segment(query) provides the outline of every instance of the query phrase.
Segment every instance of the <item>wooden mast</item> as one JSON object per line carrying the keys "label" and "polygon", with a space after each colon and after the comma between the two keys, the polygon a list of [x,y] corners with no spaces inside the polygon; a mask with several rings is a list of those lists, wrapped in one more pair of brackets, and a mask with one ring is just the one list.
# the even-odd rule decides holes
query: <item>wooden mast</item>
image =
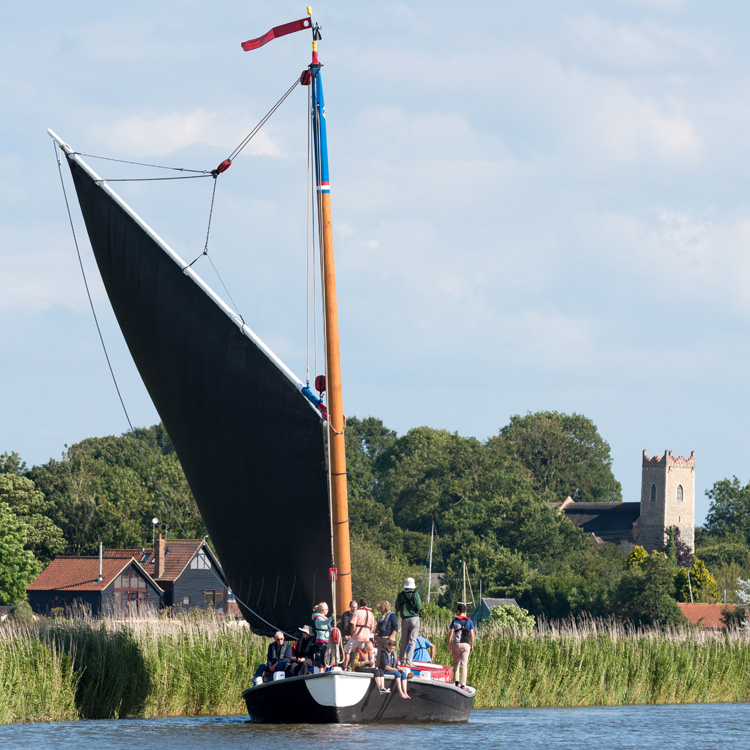
{"label": "wooden mast", "polygon": [[321,37],[316,25],[313,36],[312,77],[314,130],[316,134],[317,190],[322,251],[322,263],[328,402],[328,443],[329,449],[331,504],[334,563],[337,569],[336,594],[336,609],[344,611],[352,597],[348,504],[340,354],[334,256],[324,99],[316,41]]}

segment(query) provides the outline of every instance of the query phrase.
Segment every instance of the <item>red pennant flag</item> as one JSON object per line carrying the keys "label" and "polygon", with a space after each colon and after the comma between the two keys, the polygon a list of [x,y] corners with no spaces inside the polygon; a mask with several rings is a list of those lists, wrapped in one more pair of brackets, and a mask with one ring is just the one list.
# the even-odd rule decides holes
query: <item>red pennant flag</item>
{"label": "red pennant flag", "polygon": [[241,46],[246,51],[254,50],[262,46],[276,38],[311,27],[311,21],[309,17],[273,28],[261,37],[244,42]]}

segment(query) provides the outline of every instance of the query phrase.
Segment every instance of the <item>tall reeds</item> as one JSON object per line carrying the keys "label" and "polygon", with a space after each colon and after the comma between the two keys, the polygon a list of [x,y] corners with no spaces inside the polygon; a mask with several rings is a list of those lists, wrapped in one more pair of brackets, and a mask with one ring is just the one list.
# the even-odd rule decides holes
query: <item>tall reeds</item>
{"label": "tall reeds", "polygon": [[241,693],[249,685],[252,674],[265,655],[265,642],[241,623],[209,614],[198,617],[123,621],[82,618],[43,620],[27,626],[3,625],[0,629],[0,723],[101,718],[215,715],[231,715],[244,713]]}
{"label": "tall reeds", "polygon": [[[478,629],[475,649],[469,664],[469,683],[477,688],[476,708],[517,707],[566,707],[678,703],[741,702],[750,700],[750,634],[740,630],[723,633],[689,630],[630,629],[615,623],[588,620],[554,624],[542,623],[533,633],[525,634],[489,629]],[[448,628],[435,633],[436,659],[451,663],[446,648]]]}
{"label": "tall reeds", "polygon": [[[207,616],[123,621],[84,618],[42,620],[32,624],[0,624],[0,723],[107,718],[244,714],[241,695],[265,655],[266,641],[252,634],[246,626],[224,617]],[[744,631],[718,633],[690,630],[638,630],[591,620],[556,624],[542,623],[531,635],[486,628],[477,630],[476,647],[469,664],[469,683],[477,687],[476,708],[605,705],[750,701],[750,635]],[[436,661],[451,663],[447,651],[448,619],[425,623],[424,633],[437,646]]]}

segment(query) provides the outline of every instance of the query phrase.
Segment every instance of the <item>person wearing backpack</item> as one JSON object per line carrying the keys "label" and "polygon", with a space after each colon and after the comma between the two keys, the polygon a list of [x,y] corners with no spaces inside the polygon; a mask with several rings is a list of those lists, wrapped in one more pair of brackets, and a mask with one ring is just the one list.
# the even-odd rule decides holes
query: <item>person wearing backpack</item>
{"label": "person wearing backpack", "polygon": [[459,604],[457,608],[456,617],[451,621],[448,639],[448,651],[452,649],[454,673],[454,684],[465,689],[467,680],[467,671],[469,655],[474,650],[475,630],[473,622],[466,614],[466,608],[465,604]]}
{"label": "person wearing backpack", "polygon": [[402,617],[401,629],[402,635],[401,640],[399,658],[404,665],[410,665],[416,648],[416,640],[419,634],[420,626],[420,619],[422,612],[422,601],[413,578],[409,577],[405,582],[403,589],[398,595],[395,605],[395,610]]}

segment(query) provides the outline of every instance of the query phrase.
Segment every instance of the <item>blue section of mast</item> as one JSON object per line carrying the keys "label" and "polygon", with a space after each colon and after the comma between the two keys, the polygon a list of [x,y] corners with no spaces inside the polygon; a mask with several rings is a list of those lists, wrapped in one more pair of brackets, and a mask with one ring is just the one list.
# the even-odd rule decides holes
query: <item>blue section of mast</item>
{"label": "blue section of mast", "polygon": [[324,98],[322,85],[321,68],[320,64],[313,64],[311,68],[312,76],[312,109],[314,141],[316,145],[315,163],[317,188],[318,192],[325,193],[330,193],[327,145],[327,141]]}

